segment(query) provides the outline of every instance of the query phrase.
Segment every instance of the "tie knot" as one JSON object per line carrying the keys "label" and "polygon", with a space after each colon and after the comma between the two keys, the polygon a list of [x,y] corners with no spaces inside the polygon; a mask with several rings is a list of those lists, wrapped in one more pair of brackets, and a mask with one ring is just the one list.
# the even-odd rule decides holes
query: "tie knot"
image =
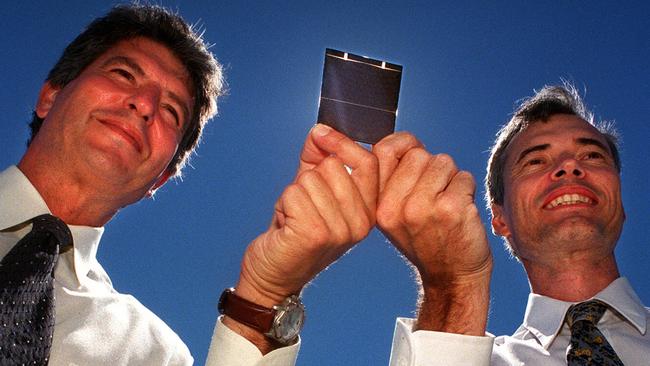
{"label": "tie knot", "polygon": [[596,325],[607,309],[607,305],[604,304],[598,301],[594,300],[580,303],[571,306],[567,312],[567,322],[569,327],[573,327],[573,325],[581,321],[585,321],[593,325]]}
{"label": "tie knot", "polygon": [[32,232],[49,232],[55,237],[58,242],[61,251],[73,244],[72,235],[67,225],[59,218],[49,214],[43,214],[32,219]]}

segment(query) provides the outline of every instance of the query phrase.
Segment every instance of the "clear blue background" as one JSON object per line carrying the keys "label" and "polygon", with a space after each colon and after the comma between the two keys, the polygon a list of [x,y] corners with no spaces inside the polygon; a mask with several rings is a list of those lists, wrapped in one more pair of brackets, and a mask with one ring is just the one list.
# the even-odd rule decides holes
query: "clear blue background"
{"label": "clear blue background", "polygon": [[[200,21],[215,54],[225,66],[231,92],[219,102],[220,114],[207,128],[204,140],[183,182],[167,184],[156,197],[124,210],[108,224],[98,255],[119,291],[132,294],[166,321],[187,342],[199,365],[204,363],[216,316],[216,303],[222,288],[235,284],[242,254],[248,243],[268,226],[275,200],[293,176],[302,142],[317,114],[324,51],[327,46],[404,65],[397,129],[414,132],[432,152],[450,152],[461,168],[471,171],[479,181],[483,179],[488,147],[498,127],[508,119],[516,101],[544,85],[558,83],[562,77],[576,82],[598,117],[615,120],[623,135],[623,195],[628,219],[616,254],[623,274],[629,278],[643,300],[650,304],[650,283],[647,279],[649,225],[648,160],[650,129],[650,11],[645,2],[567,1],[525,2],[516,1],[466,2],[329,1],[313,2],[187,1],[165,0],[161,3],[179,11],[190,22]],[[376,230],[370,236],[313,282],[303,294],[308,313],[299,365],[382,365],[388,362],[395,316],[410,316],[417,296],[410,269]],[[0,94],[2,117],[0,124],[0,166],[14,164],[21,158],[28,135],[27,124],[42,81],[64,47],[89,21],[110,9],[110,2],[78,1],[13,2],[0,8]],[[529,288],[520,265],[506,255],[499,238],[490,237],[495,260],[489,330],[497,334],[512,333],[521,321]],[[489,223],[488,212],[482,211],[483,221]]]}

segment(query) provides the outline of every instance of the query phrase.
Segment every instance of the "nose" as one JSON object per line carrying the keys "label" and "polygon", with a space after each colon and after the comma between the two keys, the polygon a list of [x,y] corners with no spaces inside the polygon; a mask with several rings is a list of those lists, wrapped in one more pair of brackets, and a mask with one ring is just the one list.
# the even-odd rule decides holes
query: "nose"
{"label": "nose", "polygon": [[571,158],[567,158],[559,163],[559,164],[552,173],[551,179],[556,180],[566,178],[582,178],[585,176],[585,172],[576,159]]}
{"label": "nose", "polygon": [[155,86],[142,86],[133,91],[133,94],[127,98],[127,102],[128,108],[134,112],[144,120],[144,122],[148,123],[152,121],[158,104],[159,96],[159,92]]}

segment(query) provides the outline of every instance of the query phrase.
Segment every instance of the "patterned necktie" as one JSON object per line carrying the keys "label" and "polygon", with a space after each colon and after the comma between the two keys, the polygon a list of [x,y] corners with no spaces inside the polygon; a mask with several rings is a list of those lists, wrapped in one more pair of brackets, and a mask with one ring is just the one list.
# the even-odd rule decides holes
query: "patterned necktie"
{"label": "patterned necktie", "polygon": [[567,366],[574,366],[593,365],[612,366],[623,366],[623,364],[614,350],[604,336],[598,329],[596,325],[599,321],[607,309],[607,305],[597,301],[588,301],[571,306],[567,313],[567,322],[571,331],[571,337],[570,344],[567,350]]}
{"label": "patterned necktie", "polygon": [[0,263],[0,365],[47,365],[54,331],[54,295],[53,286],[54,272],[60,249],[72,245],[72,236],[64,222],[54,216],[45,214],[32,219],[32,230],[16,244]]}

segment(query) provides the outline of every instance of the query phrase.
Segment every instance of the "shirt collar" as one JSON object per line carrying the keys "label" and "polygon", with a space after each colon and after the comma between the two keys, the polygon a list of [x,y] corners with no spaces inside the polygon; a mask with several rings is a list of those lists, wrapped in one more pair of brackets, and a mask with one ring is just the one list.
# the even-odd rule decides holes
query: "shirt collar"
{"label": "shirt collar", "polygon": [[647,318],[648,313],[638,296],[633,289],[626,278],[622,277],[616,280],[606,288],[593,297],[607,304],[614,309],[637,329],[642,334],[646,333]]}
{"label": "shirt collar", "polygon": [[[36,189],[22,172],[15,166],[11,166],[0,173],[0,231],[25,222],[40,214],[52,214],[47,205]],[[72,225],[68,225],[73,236],[74,254],[74,271],[79,284],[84,284],[91,266],[96,260],[96,255],[100,239],[104,231],[104,227],[95,227]]]}
{"label": "shirt collar", "polygon": [[35,188],[29,181],[25,175],[15,166],[11,166],[4,171],[0,173],[0,231],[25,222],[41,214],[51,213],[45,202]]}
{"label": "shirt collar", "polygon": [[[545,349],[549,347],[559,333],[563,325],[566,312],[573,302],[565,302],[541,295],[531,293],[529,296],[523,326],[534,335]],[[614,309],[642,334],[646,333],[646,324],[647,312],[626,278],[620,277],[592,298],[602,301]]]}

